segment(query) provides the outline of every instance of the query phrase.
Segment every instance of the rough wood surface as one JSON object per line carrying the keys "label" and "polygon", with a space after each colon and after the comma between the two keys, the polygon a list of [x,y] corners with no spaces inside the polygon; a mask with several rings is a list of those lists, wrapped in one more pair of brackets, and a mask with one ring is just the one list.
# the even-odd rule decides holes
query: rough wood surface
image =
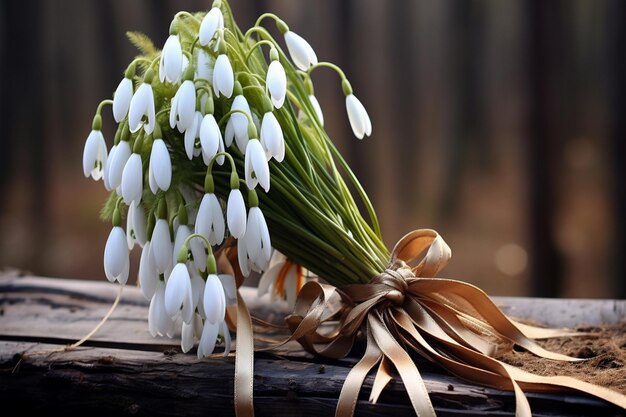
{"label": "rough wood surface", "polygon": [[[147,302],[136,288],[126,288],[118,308],[99,332],[82,347],[73,351],[48,353],[80,338],[90,331],[107,311],[117,294],[118,287],[109,283],[28,277],[5,273],[0,279],[0,401],[10,410],[42,412],[48,415],[138,415],[157,416],[180,415],[233,415],[232,395],[233,389],[234,357],[217,357],[199,360],[192,354],[181,354],[178,339],[152,338],[147,331]],[[293,346],[279,354],[257,353],[255,364],[255,409],[258,416],[332,416],[344,378],[357,359],[330,361],[311,357]],[[514,403],[511,393],[472,385],[446,373],[432,364],[420,362],[420,370],[439,416],[512,416]],[[608,300],[552,300],[494,297],[511,315],[555,326],[567,326],[616,322],[624,317],[626,301]],[[550,395],[528,393],[535,416],[621,415],[620,411],[600,401],[581,395]],[[357,409],[357,416],[413,415],[401,382],[394,380],[375,406],[367,401],[372,382],[371,376],[366,381]],[[244,293],[253,310],[267,317],[262,304],[254,300],[254,290],[245,289]]]}

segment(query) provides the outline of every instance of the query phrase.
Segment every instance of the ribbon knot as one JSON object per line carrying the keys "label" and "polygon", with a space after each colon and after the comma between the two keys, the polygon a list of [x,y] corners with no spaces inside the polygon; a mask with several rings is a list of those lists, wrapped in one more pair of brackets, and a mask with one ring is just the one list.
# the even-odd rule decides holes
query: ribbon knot
{"label": "ribbon knot", "polygon": [[407,279],[415,278],[415,276],[411,269],[403,262],[396,262],[380,274],[375,276],[368,285],[374,285],[379,287],[383,293],[382,299],[391,302],[393,305],[400,306],[405,302],[405,292],[407,291],[408,287]]}

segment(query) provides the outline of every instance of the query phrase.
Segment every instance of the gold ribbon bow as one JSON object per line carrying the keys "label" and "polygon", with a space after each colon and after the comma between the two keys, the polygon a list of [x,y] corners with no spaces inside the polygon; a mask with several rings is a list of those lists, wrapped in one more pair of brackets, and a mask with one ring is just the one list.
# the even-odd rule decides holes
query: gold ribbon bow
{"label": "gold ribbon bow", "polygon": [[[331,358],[340,358],[349,354],[357,338],[362,337],[366,340],[366,352],[347,376],[340,394],[336,411],[336,417],[352,416],[364,379],[373,368],[378,366],[370,398],[374,404],[391,378],[390,370],[393,364],[404,384],[415,412],[419,417],[436,415],[423,380],[409,350],[462,378],[485,386],[514,391],[516,400],[516,416],[531,416],[530,407],[522,389],[546,392],[573,390],[590,394],[626,409],[626,397],[614,391],[565,376],[544,377],[532,374],[496,360],[493,356],[497,349],[515,344],[541,357],[552,360],[575,361],[582,360],[542,349],[532,338],[570,334],[561,330],[539,328],[514,322],[505,315],[481,289],[464,282],[433,277],[444,267],[451,256],[450,248],[434,230],[422,229],[408,233],[398,242],[392,251],[389,268],[366,284],[347,285],[340,289],[316,282],[309,282],[300,291],[293,313],[286,318],[291,334],[290,340],[297,340],[308,352]],[[248,406],[237,405],[242,400],[236,398],[237,415],[247,415],[252,409],[252,360],[250,319],[240,298],[240,318],[245,320],[245,332],[237,336],[249,346],[240,352],[240,340],[237,341],[236,392],[243,391],[250,395]],[[425,252],[424,256],[415,267],[408,266]],[[239,353],[246,353],[248,360],[241,362]]]}

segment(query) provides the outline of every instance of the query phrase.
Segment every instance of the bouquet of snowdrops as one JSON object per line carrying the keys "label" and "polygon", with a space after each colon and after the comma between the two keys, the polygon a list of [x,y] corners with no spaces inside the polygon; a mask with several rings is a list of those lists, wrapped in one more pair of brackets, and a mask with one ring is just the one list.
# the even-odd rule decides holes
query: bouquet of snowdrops
{"label": "bouquet of snowdrops", "polygon": [[[150,300],[149,327],[151,334],[172,336],[182,324],[182,349],[188,352],[199,339],[198,356],[211,354],[218,338],[229,346],[230,335],[224,320],[226,304],[235,302],[236,285],[233,271],[219,270],[214,254],[224,245],[236,239],[238,268],[245,277],[252,271],[263,273],[259,292],[270,292],[274,298],[286,298],[292,305],[305,280],[315,275],[334,285],[364,282],[384,270],[389,254],[382,241],[374,211],[364,191],[324,129],[323,113],[313,91],[312,73],[322,66],[336,71],[345,96],[348,119],[358,139],[371,134],[371,121],[342,70],[330,63],[319,62],[312,46],[273,14],[264,14],[245,34],[237,27],[227,1],[216,0],[208,13],[176,13],[161,51],[142,34],[128,33],[142,53],[129,64],[111,100],[100,102],[83,153],[84,176],[100,180],[111,193],[102,215],[113,223],[104,251],[104,270],[108,280],[126,284],[129,273],[129,250],[138,244],[142,249],[137,279],[144,295]],[[110,148],[102,131],[102,109],[109,104],[118,127]],[[348,188],[352,184],[367,209],[369,221],[365,220]],[[275,24],[284,38],[275,40],[262,24]]]}

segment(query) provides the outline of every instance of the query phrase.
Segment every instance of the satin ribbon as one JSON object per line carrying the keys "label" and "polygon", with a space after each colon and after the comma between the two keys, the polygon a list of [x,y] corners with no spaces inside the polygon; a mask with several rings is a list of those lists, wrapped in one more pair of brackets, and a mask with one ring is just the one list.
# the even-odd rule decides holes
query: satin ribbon
{"label": "satin ribbon", "polygon": [[[474,383],[515,392],[516,416],[522,417],[531,416],[530,407],[523,390],[549,392],[578,391],[592,395],[626,409],[626,396],[605,388],[565,376],[544,377],[529,373],[494,359],[497,350],[515,344],[543,358],[571,362],[584,360],[545,350],[532,339],[571,335],[571,330],[546,329],[520,324],[508,318],[481,289],[465,282],[434,277],[443,269],[451,256],[451,250],[438,233],[428,229],[420,229],[405,235],[392,250],[389,267],[369,283],[349,285],[339,288],[313,281],[307,283],[300,291],[292,314],[286,318],[292,336],[278,345],[296,339],[308,352],[330,358],[340,358],[349,354],[358,338],[365,338],[366,352],[345,378],[336,409],[336,417],[352,417],[365,377],[377,366],[370,399],[374,404],[391,379],[391,366],[395,367],[403,382],[416,415],[434,417],[435,411],[417,366],[410,354],[410,349],[427,360],[440,365],[455,375]],[[238,417],[252,416],[254,411],[252,405],[253,333],[249,315],[242,300],[239,296],[235,386],[235,404]]]}

